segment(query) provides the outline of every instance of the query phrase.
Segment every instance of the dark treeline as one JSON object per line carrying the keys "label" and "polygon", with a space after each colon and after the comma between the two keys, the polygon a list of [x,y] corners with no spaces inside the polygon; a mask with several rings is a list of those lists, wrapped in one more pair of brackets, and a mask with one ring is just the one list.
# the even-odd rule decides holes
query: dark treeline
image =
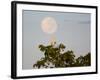
{"label": "dark treeline", "polygon": [[51,45],[45,46],[41,44],[42,45],[39,45],[40,52],[41,51],[44,55],[44,57],[43,57],[39,60],[33,65],[33,68],[54,68],[69,67],[77,67],[86,66],[90,66],[91,64],[91,53],[89,52],[84,56],[78,56],[80,57],[76,58],[74,52],[72,50],[64,51],[65,47],[66,48],[64,44],[60,43],[62,44],[59,44],[59,45],[55,47],[55,45]]}

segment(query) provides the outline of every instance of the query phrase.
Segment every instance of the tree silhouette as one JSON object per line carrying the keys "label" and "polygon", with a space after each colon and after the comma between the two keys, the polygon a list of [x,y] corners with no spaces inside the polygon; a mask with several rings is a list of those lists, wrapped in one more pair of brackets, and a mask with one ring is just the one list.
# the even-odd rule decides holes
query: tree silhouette
{"label": "tree silhouette", "polygon": [[90,66],[91,64],[91,55],[92,54],[88,53],[84,56],[81,56],[77,58],[75,63],[74,66]]}
{"label": "tree silhouette", "polygon": [[72,50],[64,51],[66,47],[65,46],[65,45],[61,43],[58,45],[56,45],[56,43],[53,45],[49,45],[45,46],[41,44],[42,45],[39,45],[40,52],[41,51],[44,55],[44,57],[37,61],[33,66],[33,68],[53,68],[66,67],[70,67],[85,66],[90,66],[91,64],[91,57],[90,53],[86,54],[85,56],[81,56],[75,59],[75,56],[73,51]]}

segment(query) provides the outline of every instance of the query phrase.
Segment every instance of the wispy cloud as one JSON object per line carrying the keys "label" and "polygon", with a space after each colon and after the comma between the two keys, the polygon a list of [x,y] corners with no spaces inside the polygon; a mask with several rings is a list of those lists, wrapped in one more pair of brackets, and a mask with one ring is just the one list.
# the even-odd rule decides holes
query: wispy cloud
{"label": "wispy cloud", "polygon": [[84,21],[82,20],[78,21],[80,20],[64,20],[68,23],[72,23],[83,24],[90,24],[90,21],[88,20]]}

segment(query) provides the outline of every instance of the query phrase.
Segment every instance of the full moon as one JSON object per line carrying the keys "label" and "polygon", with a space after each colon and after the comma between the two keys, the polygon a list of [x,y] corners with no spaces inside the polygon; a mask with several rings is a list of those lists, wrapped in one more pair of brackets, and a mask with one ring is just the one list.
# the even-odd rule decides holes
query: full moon
{"label": "full moon", "polygon": [[46,17],[42,20],[41,25],[43,32],[50,34],[54,34],[52,33],[56,32],[57,28],[57,24],[56,20],[52,17]]}

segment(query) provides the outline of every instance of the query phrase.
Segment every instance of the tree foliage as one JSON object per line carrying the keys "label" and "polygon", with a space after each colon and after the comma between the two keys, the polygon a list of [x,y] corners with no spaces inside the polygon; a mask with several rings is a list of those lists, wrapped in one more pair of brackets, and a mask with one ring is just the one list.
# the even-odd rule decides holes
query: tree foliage
{"label": "tree foliage", "polygon": [[72,50],[64,51],[66,47],[65,46],[65,45],[61,43],[57,46],[53,45],[49,45],[45,46],[41,44],[42,45],[39,45],[40,52],[41,51],[44,55],[44,57],[37,61],[33,66],[33,68],[52,68],[67,67],[73,67],[86,66],[90,66],[91,64],[91,55],[92,54],[88,53],[84,56],[81,56],[77,58],[75,58],[75,55],[73,51]]}

